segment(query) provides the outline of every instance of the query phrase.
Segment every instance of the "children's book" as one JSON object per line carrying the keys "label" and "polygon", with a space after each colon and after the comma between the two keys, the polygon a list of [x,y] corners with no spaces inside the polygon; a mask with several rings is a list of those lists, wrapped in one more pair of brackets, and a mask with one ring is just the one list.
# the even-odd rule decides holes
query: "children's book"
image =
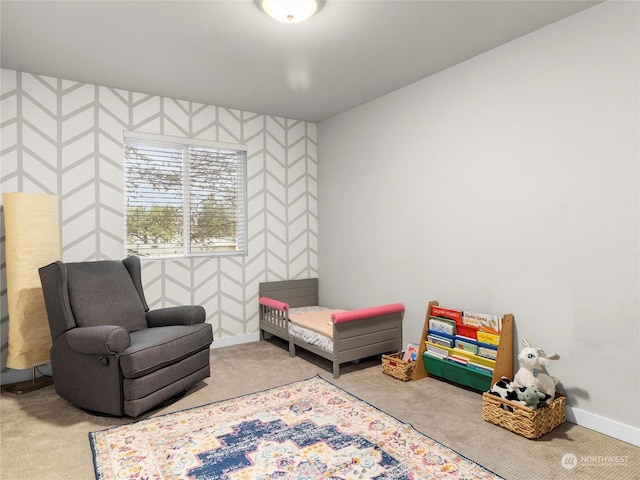
{"label": "children's book", "polygon": [[429,333],[427,336],[427,340],[433,343],[446,347],[452,348],[454,345],[454,340],[445,337],[434,333]]}
{"label": "children's book", "polygon": [[491,348],[482,346],[478,346],[478,350],[477,355],[487,358],[495,360],[497,357],[497,351],[495,348]]}
{"label": "children's book", "polygon": [[437,358],[441,360],[446,360],[446,357],[434,351],[430,351],[428,350],[424,352],[425,354],[435,358]]}
{"label": "children's book", "polygon": [[452,361],[458,364],[465,365],[469,364],[469,359],[466,358],[455,354],[451,354],[448,358]]}
{"label": "children's book", "polygon": [[493,368],[484,365],[471,361],[469,361],[467,365],[468,367],[478,371],[490,374],[493,374]]}
{"label": "children's book", "polygon": [[477,334],[477,338],[478,342],[490,345],[499,346],[500,336],[495,334],[490,333],[480,330],[478,330]]}
{"label": "children's book", "polygon": [[446,318],[455,321],[453,322],[461,323],[462,311],[438,306],[432,306],[431,316]]}
{"label": "children's book", "polygon": [[456,329],[455,322],[452,320],[442,318],[434,317],[430,317],[429,322],[429,329],[435,332],[439,332],[444,333],[450,335],[455,335]]}
{"label": "children's book", "polygon": [[440,357],[445,359],[449,356],[449,352],[445,349],[431,344],[427,344],[426,348],[428,349],[426,351],[431,353],[436,354]]}
{"label": "children's book", "polygon": [[455,347],[459,349],[460,349],[476,354],[478,353],[478,346],[475,344],[471,342],[460,339],[456,339],[455,343]]}
{"label": "children's book", "polygon": [[418,344],[412,343],[408,343],[404,353],[403,360],[403,361],[408,362],[416,362],[419,351],[419,347]]}
{"label": "children's book", "polygon": [[471,312],[464,311],[462,318],[462,323],[478,327],[483,327],[488,328],[494,331],[499,333],[501,331],[503,318],[501,316],[486,314]]}

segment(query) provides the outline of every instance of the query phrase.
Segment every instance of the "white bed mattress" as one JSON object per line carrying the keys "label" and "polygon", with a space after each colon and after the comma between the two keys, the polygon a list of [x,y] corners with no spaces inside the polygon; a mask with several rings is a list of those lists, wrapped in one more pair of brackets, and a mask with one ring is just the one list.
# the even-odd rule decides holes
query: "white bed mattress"
{"label": "white bed mattress", "polygon": [[333,352],[333,346],[331,316],[335,311],[345,311],[318,306],[304,306],[306,307],[292,308],[289,311],[289,318],[288,333],[292,336],[328,352]]}

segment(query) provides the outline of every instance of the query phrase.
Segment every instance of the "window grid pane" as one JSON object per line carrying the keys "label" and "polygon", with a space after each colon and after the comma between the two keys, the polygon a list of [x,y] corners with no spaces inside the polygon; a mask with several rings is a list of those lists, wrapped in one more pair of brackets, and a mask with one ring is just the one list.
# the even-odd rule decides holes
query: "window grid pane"
{"label": "window grid pane", "polygon": [[245,254],[246,248],[245,230],[244,185],[245,152],[240,150],[158,143],[125,138],[126,249],[128,253],[144,256],[174,256],[212,254]]}
{"label": "window grid pane", "polygon": [[237,251],[237,186],[238,180],[236,172],[239,156],[237,151],[191,147],[189,153],[191,170],[190,183],[191,200],[190,204],[191,216],[191,238],[190,247],[192,252],[211,251]]}

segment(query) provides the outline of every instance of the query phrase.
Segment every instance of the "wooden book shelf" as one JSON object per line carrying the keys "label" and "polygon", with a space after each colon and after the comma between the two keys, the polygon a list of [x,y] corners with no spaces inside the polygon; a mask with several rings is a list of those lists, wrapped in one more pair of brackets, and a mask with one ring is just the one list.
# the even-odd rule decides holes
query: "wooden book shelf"
{"label": "wooden book shelf", "polygon": [[[503,320],[493,373],[491,381],[491,386],[503,376],[513,379],[513,325],[514,319],[513,314],[504,314]],[[429,302],[423,328],[421,334],[419,354],[413,376],[413,380],[418,380],[431,375],[425,367],[425,363],[423,360],[423,355],[426,350],[426,344],[429,327],[429,320],[432,315],[433,307],[439,306],[437,301]],[[456,378],[449,378],[446,374],[441,377],[456,383]]]}

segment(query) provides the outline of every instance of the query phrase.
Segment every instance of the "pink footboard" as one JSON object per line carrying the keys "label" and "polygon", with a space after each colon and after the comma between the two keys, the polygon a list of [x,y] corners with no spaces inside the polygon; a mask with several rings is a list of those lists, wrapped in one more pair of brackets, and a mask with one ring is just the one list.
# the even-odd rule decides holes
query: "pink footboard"
{"label": "pink footboard", "polygon": [[400,303],[394,303],[396,304],[391,304],[353,310],[342,312],[337,312],[332,315],[332,320],[335,324],[352,321],[367,319],[372,317],[395,314],[404,314],[404,305]]}

